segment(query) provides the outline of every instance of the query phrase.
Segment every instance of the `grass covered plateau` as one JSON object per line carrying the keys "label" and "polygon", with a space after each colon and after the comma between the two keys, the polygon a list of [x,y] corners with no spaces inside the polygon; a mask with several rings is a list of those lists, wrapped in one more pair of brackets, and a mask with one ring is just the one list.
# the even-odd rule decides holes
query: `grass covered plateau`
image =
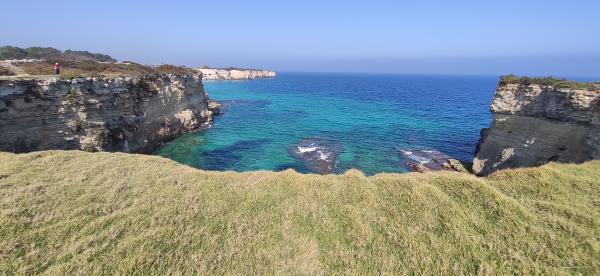
{"label": "grass covered plateau", "polygon": [[73,151],[49,151],[26,154],[0,153],[0,274],[165,274],[169,273],[334,274],[340,273],[497,274],[514,273],[539,274],[600,274],[600,160],[577,165],[552,163],[538,168],[507,170],[482,178],[467,174],[444,172],[397,174],[381,174],[367,177],[355,169],[340,175],[306,175],[289,170],[281,172],[262,171],[246,173],[200,171],[160,157],[117,153],[88,153]]}

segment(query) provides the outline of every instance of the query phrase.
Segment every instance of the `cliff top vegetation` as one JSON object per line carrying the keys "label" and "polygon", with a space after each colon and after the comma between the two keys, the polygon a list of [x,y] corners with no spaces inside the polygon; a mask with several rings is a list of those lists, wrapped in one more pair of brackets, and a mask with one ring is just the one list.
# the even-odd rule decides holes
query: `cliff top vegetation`
{"label": "cliff top vegetation", "polygon": [[185,67],[170,65],[148,66],[129,61],[118,63],[116,59],[104,54],[81,51],[69,50],[61,51],[57,49],[49,47],[37,47],[21,48],[10,46],[2,46],[0,49],[0,60],[12,60],[33,59],[35,61],[19,62],[8,64],[0,64],[0,76],[27,75],[33,76],[44,75],[53,75],[53,64],[58,62],[61,66],[61,77],[68,77],[93,76],[100,75],[137,75],[160,74],[178,74],[197,73],[193,70]]}
{"label": "cliff top vegetation", "polygon": [[50,47],[36,47],[22,48],[11,46],[2,46],[0,49],[0,60],[19,59],[57,59],[69,61],[80,61],[87,60],[101,62],[116,62],[117,60],[106,54],[92,53],[87,51],[67,50],[63,51]]}
{"label": "cliff top vegetation", "polygon": [[[102,76],[128,76],[158,74],[192,74],[197,72],[189,68],[171,65],[148,66],[133,62],[111,63],[103,63],[89,60],[77,61],[69,61],[57,59],[47,59],[38,61],[17,63],[13,65],[26,74],[31,76],[48,75],[53,75],[53,64],[58,62],[61,66],[61,77]],[[11,71],[7,75],[15,75]]]}
{"label": "cliff top vegetation", "polygon": [[515,84],[528,85],[535,84],[545,86],[551,86],[557,89],[575,89],[595,91],[600,91],[600,82],[580,82],[574,81],[551,77],[542,77],[534,78],[525,76],[521,77],[514,75],[507,75],[500,78],[500,84]]}
{"label": "cliff top vegetation", "polygon": [[213,172],[197,170],[160,157],[117,153],[88,153],[73,151],[49,151],[26,154],[0,153],[0,274],[92,274],[100,272],[108,274],[194,274],[369,274],[414,272],[422,274],[600,274],[600,204],[600,160],[577,165],[551,163],[542,167],[501,171],[489,177],[480,178],[467,174],[445,172],[397,174],[380,174],[368,177],[357,171],[351,170],[342,175],[304,175],[290,170],[281,172]]}

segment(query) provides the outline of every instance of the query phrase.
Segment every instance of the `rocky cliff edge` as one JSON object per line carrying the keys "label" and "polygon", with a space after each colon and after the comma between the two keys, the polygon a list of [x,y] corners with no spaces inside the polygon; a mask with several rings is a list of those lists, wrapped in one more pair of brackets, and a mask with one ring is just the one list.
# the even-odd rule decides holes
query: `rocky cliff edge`
{"label": "rocky cliff edge", "polygon": [[162,143],[183,133],[209,124],[213,115],[218,109],[218,104],[212,103],[205,92],[201,80],[201,74],[156,74],[152,75],[124,77],[83,77],[77,78],[37,77],[10,79],[0,79],[0,151],[25,152],[52,149],[78,149],[90,151],[150,152]]}
{"label": "rocky cliff edge", "polygon": [[474,161],[473,168],[474,172],[480,175],[488,175],[497,170],[507,168],[536,166],[552,161],[570,163],[577,163],[593,159],[600,159],[600,88],[596,84],[578,85],[569,82],[546,79],[538,82],[518,79],[507,80],[503,78],[497,87],[495,96],[491,105],[493,120],[491,127],[483,130]]}

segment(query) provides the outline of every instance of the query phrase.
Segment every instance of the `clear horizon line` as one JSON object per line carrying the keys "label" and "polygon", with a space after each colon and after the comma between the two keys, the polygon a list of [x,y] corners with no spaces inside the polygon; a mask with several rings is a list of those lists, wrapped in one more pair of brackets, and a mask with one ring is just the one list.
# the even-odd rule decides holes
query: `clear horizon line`
{"label": "clear horizon line", "polygon": [[[410,75],[433,76],[454,76],[495,77],[499,77],[507,75],[511,75],[510,73],[506,74],[487,74],[465,73],[426,73],[392,72],[377,72],[355,71],[317,71],[295,70],[285,70],[263,69],[259,70],[271,70],[277,73],[307,73],[328,74],[326,73],[335,74],[357,74],[380,75]],[[513,74],[517,76],[540,77],[570,78],[581,78],[596,79],[600,82],[600,76],[582,75],[569,75],[565,76],[563,75],[531,74]]]}

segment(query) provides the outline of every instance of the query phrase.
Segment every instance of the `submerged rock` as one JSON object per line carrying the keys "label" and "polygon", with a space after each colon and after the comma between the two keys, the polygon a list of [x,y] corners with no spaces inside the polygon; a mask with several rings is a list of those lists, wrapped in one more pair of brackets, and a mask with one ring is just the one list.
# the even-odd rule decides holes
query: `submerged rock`
{"label": "submerged rock", "polygon": [[462,172],[466,171],[459,160],[454,159],[447,155],[437,150],[407,150],[399,149],[402,161],[402,165],[406,168],[412,171],[421,172],[421,173],[433,170],[445,170]]}
{"label": "submerged rock", "polygon": [[317,138],[307,138],[302,140],[296,144],[292,145],[289,150],[291,155],[303,161],[308,169],[319,174],[326,174],[335,173],[335,162],[337,158],[342,151],[343,147],[339,141],[315,137]]}

